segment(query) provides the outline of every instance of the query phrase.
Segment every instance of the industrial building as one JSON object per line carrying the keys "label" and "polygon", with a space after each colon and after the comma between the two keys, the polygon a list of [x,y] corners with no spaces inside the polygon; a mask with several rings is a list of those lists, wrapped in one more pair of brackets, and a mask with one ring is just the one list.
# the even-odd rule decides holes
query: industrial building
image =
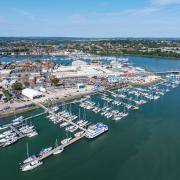
{"label": "industrial building", "polygon": [[24,89],[22,91],[22,95],[23,95],[32,100],[38,98],[42,97],[43,95],[43,93],[39,91],[29,88]]}

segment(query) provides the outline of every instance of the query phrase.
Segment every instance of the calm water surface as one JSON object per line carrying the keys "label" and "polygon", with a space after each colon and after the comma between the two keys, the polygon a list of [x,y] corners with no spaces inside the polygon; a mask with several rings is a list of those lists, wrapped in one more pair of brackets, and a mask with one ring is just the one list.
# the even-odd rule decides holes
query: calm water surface
{"label": "calm water surface", "polygon": [[[174,89],[159,100],[154,102],[150,102],[142,106],[139,111],[131,111],[128,117],[118,122],[114,122],[101,117],[100,115],[96,115],[90,111],[86,111],[87,119],[93,122],[97,122],[101,121],[109,125],[109,132],[91,141],[83,139],[69,147],[60,155],[53,156],[45,160],[42,166],[30,172],[22,173],[19,168],[19,163],[23,161],[26,157],[26,142],[29,142],[29,150],[31,154],[37,153],[44,147],[53,146],[56,138],[60,140],[66,137],[64,130],[59,128],[48,121],[44,115],[31,120],[39,132],[39,136],[29,139],[27,138],[22,140],[10,147],[0,149],[0,179],[5,180],[51,180],[84,180],[97,180],[101,179],[106,180],[180,180],[180,174],[180,113],[179,109],[180,105],[180,87]],[[175,70],[180,69],[180,61],[150,58],[130,57],[130,62],[136,65],[144,67],[154,71]],[[40,113],[43,110],[36,110],[36,111],[25,113],[24,116]],[[78,113],[78,105],[73,105],[73,112]],[[1,123],[10,121],[13,117],[2,119]]]}

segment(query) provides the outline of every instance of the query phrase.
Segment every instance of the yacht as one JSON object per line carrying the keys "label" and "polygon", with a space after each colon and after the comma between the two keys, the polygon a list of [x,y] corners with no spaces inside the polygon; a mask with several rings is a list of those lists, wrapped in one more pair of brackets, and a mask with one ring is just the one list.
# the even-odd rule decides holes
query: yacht
{"label": "yacht", "polygon": [[37,131],[33,130],[35,131],[33,131],[26,135],[29,137],[30,137],[30,138],[38,135]]}
{"label": "yacht", "polygon": [[42,149],[39,154],[39,156],[42,156],[48,153],[48,152],[52,150],[52,147],[47,147],[49,148]]}
{"label": "yacht", "polygon": [[78,129],[78,127],[76,125],[74,128],[69,130],[69,132],[73,132],[72,133]]}
{"label": "yacht", "polygon": [[86,131],[85,136],[89,139],[90,139],[94,138],[107,131],[108,131],[108,126],[102,123],[97,123],[96,125],[92,125],[88,127],[87,132]]}
{"label": "yacht", "polygon": [[134,110],[138,110],[140,108],[138,106],[134,106],[133,109]]}
{"label": "yacht", "polygon": [[116,116],[112,119],[115,121],[117,121],[122,119],[122,116],[118,115],[120,116]]}
{"label": "yacht", "polygon": [[55,106],[50,109],[54,112],[55,112],[59,110],[59,107],[57,106]]}
{"label": "yacht", "polygon": [[74,134],[75,137],[80,137],[84,132],[85,131],[81,131]]}
{"label": "yacht", "polygon": [[81,123],[80,122],[79,126],[82,127],[86,126],[88,123],[88,121],[85,121]]}
{"label": "yacht", "polygon": [[27,171],[32,170],[37,167],[43,164],[43,162],[36,160],[35,160],[30,163],[22,167],[22,171]]}
{"label": "yacht", "polygon": [[29,155],[28,142],[26,146],[27,146],[27,159],[24,160],[23,163],[24,164],[28,163],[36,159],[37,157],[35,155],[29,156]]}
{"label": "yacht", "polygon": [[28,163],[36,159],[37,157],[35,155],[31,155],[33,156],[30,156],[22,162],[25,164]]}
{"label": "yacht", "polygon": [[5,137],[1,139],[0,138],[0,143],[4,143],[8,141],[9,139],[8,135],[7,137]]}
{"label": "yacht", "polygon": [[21,116],[19,117],[14,119],[13,122],[14,124],[14,122],[18,122],[23,120],[23,116]]}
{"label": "yacht", "polygon": [[4,126],[0,126],[0,130],[3,130],[7,128]]}
{"label": "yacht", "polygon": [[62,153],[64,150],[65,149],[60,147],[58,148],[57,149],[53,154],[54,155],[56,155]]}
{"label": "yacht", "polygon": [[65,127],[70,124],[67,122],[62,122],[64,123],[60,124],[60,127]]}
{"label": "yacht", "polygon": [[12,135],[12,131],[10,130],[8,131],[6,131],[1,134],[0,133],[0,138],[3,138],[10,135],[11,133]]}
{"label": "yacht", "polygon": [[66,126],[65,130],[68,131],[72,129],[74,129],[75,126],[71,125],[67,127]]}
{"label": "yacht", "polygon": [[62,153],[64,149],[63,147],[58,147],[58,143],[56,138],[55,149],[57,150],[52,154],[55,155]]}
{"label": "yacht", "polygon": [[73,137],[68,137],[70,138],[67,138],[61,141],[61,144],[67,144],[72,138]]}
{"label": "yacht", "polygon": [[11,138],[10,139],[2,145],[4,146],[2,147],[11,146],[9,145],[13,144],[18,141],[18,139],[16,136]]}

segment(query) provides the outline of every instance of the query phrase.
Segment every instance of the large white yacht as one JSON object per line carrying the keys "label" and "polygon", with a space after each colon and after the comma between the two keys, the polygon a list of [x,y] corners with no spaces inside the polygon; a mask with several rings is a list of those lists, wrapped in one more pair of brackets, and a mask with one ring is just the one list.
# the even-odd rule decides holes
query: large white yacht
{"label": "large white yacht", "polygon": [[108,126],[102,123],[97,123],[96,125],[92,125],[88,127],[87,132],[85,134],[86,137],[90,139],[94,138],[107,131],[108,131]]}
{"label": "large white yacht", "polygon": [[37,157],[35,155],[29,156],[29,152],[28,143],[27,144],[27,159],[24,160],[23,163],[24,164],[28,163],[36,159]]}
{"label": "large white yacht", "polygon": [[30,163],[22,167],[22,171],[28,171],[33,169],[43,164],[43,162],[36,160],[35,160]]}

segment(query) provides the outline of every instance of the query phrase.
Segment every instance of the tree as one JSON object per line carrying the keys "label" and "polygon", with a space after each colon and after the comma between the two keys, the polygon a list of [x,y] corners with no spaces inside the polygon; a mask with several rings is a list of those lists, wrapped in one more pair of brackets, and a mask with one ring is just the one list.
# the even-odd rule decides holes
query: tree
{"label": "tree", "polygon": [[9,92],[8,90],[4,89],[2,89],[2,91],[4,95],[7,99],[9,101],[10,100],[12,96]]}
{"label": "tree", "polygon": [[52,78],[50,79],[51,85],[56,86],[58,86],[59,80],[60,79],[53,77],[55,78]]}
{"label": "tree", "polygon": [[23,89],[23,87],[22,83],[17,82],[13,84],[12,85],[12,89],[15,90],[19,91]]}

